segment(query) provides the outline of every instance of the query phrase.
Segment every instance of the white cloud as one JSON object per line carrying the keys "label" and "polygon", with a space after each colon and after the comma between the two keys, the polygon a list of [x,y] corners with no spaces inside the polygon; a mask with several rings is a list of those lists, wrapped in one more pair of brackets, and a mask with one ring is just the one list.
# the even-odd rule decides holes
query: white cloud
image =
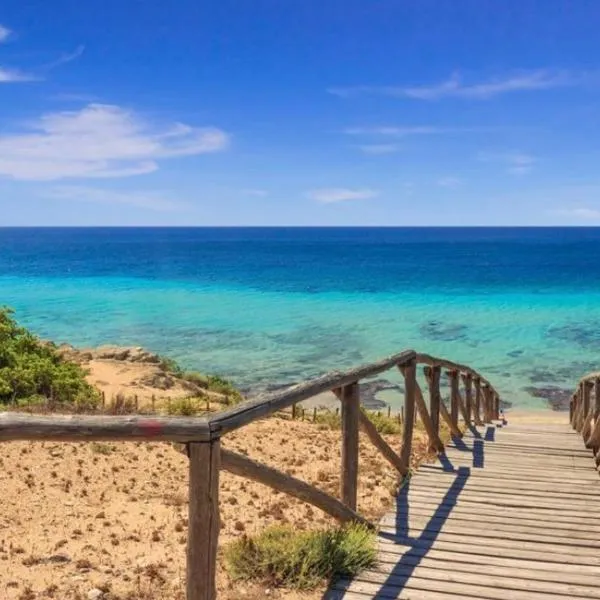
{"label": "white cloud", "polygon": [[366,188],[362,189],[336,188],[323,188],[309,191],[306,195],[311,199],[323,203],[335,203],[353,200],[358,200],[375,198],[379,195],[378,191]]}
{"label": "white cloud", "polygon": [[450,176],[440,178],[437,182],[437,185],[441,187],[453,189],[461,186],[463,182],[461,178]]}
{"label": "white cloud", "polygon": [[9,69],[0,67],[0,83],[10,83],[21,82],[36,81],[39,79],[35,76],[15,69]]}
{"label": "white cloud", "polygon": [[373,155],[378,155],[394,153],[399,150],[399,146],[395,144],[367,144],[358,146],[358,147],[364,154]]}
{"label": "white cloud", "polygon": [[11,35],[11,30],[4,26],[0,24],[0,43],[2,43],[6,41]]}
{"label": "white cloud", "polygon": [[452,74],[450,78],[437,84],[426,86],[357,86],[330,88],[329,93],[345,98],[360,95],[379,95],[391,97],[420,99],[425,100],[436,100],[449,97],[468,99],[482,100],[508,93],[541,90],[576,85],[582,81],[581,76],[575,76],[565,71],[556,71],[544,69],[529,71],[523,71],[507,76],[469,84],[463,82],[459,73]]}
{"label": "white cloud", "polygon": [[159,127],[143,120],[133,113],[114,105],[91,104],[78,111],[67,111],[46,114],[18,133],[0,135],[0,175],[22,180],[56,180],[66,178],[97,178],[122,177],[156,171],[160,160],[176,157],[189,156],[222,151],[228,147],[229,137],[224,131],[214,128],[195,128],[178,123],[164,127]]}
{"label": "white cloud", "polygon": [[62,186],[49,189],[41,196],[53,199],[100,204],[110,204],[127,205],[155,211],[166,212],[184,208],[186,204],[171,200],[165,193],[154,190],[150,191],[111,190],[78,186]]}
{"label": "white cloud", "polygon": [[478,160],[485,162],[492,162],[504,164],[508,173],[519,175],[530,173],[537,160],[534,156],[521,152],[514,151],[516,152],[496,153],[482,152],[477,155]]}

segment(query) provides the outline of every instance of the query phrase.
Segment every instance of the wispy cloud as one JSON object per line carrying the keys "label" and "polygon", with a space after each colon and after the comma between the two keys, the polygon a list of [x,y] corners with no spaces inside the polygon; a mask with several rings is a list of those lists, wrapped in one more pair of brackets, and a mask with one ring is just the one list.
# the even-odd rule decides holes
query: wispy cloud
{"label": "wispy cloud", "polygon": [[0,67],[0,83],[12,83],[23,82],[38,81],[39,79],[37,76],[14,69],[10,69],[2,67]]}
{"label": "wispy cloud", "polygon": [[531,71],[523,71],[505,76],[472,83],[465,83],[460,73],[454,73],[446,80],[435,84],[422,86],[364,86],[335,87],[327,90],[330,94],[345,98],[362,95],[377,95],[400,98],[408,98],[424,100],[437,100],[450,97],[466,99],[481,100],[489,99],[496,96],[510,93],[543,90],[560,87],[572,86],[581,83],[582,77],[568,72],[559,70],[540,69]]}
{"label": "wispy cloud", "polygon": [[436,183],[440,187],[453,189],[461,186],[463,182],[462,178],[451,176],[441,177]]}
{"label": "wispy cloud", "polygon": [[163,192],[154,190],[150,191],[144,190],[118,190],[104,189],[80,186],[60,186],[48,190],[42,193],[42,197],[54,199],[71,201],[75,203],[79,202],[100,204],[125,205],[161,212],[168,212],[184,208],[186,204],[171,199]]}
{"label": "wispy cloud", "polygon": [[10,29],[0,24],[0,43],[2,43],[8,40],[12,33]]}
{"label": "wispy cloud", "polygon": [[365,154],[370,155],[379,155],[395,153],[399,150],[399,146],[396,144],[366,144],[357,146],[359,150]]}
{"label": "wispy cloud", "polygon": [[66,178],[97,178],[122,177],[152,172],[158,169],[158,162],[164,159],[218,152],[228,148],[229,136],[218,128],[198,128],[179,123],[161,126],[147,122],[132,112],[114,105],[90,104],[79,111],[66,111],[46,114],[23,130],[15,133],[0,135],[0,175],[22,180],[56,180]]}
{"label": "wispy cloud", "polygon": [[59,58],[45,66],[44,67],[45,70],[51,70],[60,66],[66,64],[75,60],[84,54],[85,46],[79,45],[73,52],[69,53],[63,53]]}
{"label": "wispy cloud", "polygon": [[497,163],[505,165],[507,172],[516,175],[521,175],[526,174],[532,171],[533,167],[537,160],[534,156],[522,152],[514,151],[512,152],[482,152],[477,155],[477,159],[483,162],[488,162]]}
{"label": "wispy cloud", "polygon": [[336,203],[354,200],[372,199],[379,195],[378,191],[366,188],[361,189],[339,188],[322,188],[309,191],[305,194],[308,198],[322,203]]}
{"label": "wispy cloud", "polygon": [[472,133],[486,133],[494,130],[494,128],[488,127],[446,127],[425,125],[409,126],[397,126],[387,125],[385,126],[350,127],[341,131],[345,134],[352,136],[389,137],[400,138],[414,136],[443,135],[449,134]]}

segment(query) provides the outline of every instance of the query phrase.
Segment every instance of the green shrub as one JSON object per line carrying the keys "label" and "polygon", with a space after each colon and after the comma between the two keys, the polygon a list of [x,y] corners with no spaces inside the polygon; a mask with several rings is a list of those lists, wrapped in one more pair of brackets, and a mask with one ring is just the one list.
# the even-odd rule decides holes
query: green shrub
{"label": "green shrub", "polygon": [[[397,434],[401,432],[402,428],[396,417],[390,416],[374,411],[369,411],[361,407],[362,412],[370,419],[379,433],[386,434]],[[341,428],[341,416],[339,412],[335,412],[328,410],[317,411],[316,418],[316,422],[329,429],[336,430]]]}
{"label": "green shrub", "polygon": [[64,360],[59,356],[54,345],[42,342],[25,328],[19,326],[14,319],[12,309],[0,307],[0,404],[12,403],[22,405],[31,402],[35,404],[43,403],[42,398],[47,400],[50,404],[55,403],[76,405],[78,408],[98,405],[99,394],[85,379],[86,372],[78,365]]}
{"label": "green shrub", "polygon": [[193,416],[204,412],[206,407],[206,402],[204,399],[196,398],[178,398],[176,399],[171,399],[167,405],[167,414],[175,416]]}
{"label": "green shrub", "polygon": [[376,557],[375,533],[361,525],[352,525],[330,530],[299,532],[291,527],[275,525],[268,528],[258,535],[253,537],[245,536],[238,540],[229,544],[225,549],[226,567],[234,580],[259,580],[273,586],[282,586],[300,589],[308,589],[317,586],[324,580],[333,576],[354,575],[374,564]]}

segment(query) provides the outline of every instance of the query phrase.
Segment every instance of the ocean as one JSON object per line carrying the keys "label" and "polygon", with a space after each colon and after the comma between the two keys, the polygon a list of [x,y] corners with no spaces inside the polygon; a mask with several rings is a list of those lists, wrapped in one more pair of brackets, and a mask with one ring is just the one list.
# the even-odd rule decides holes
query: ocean
{"label": "ocean", "polygon": [[[20,322],[44,338],[85,347],[103,344],[138,345],[172,357],[187,368],[227,376],[249,393],[298,381],[334,369],[347,368],[410,348],[469,364],[491,380],[504,399],[521,408],[546,408],[549,398],[566,397],[581,375],[600,366],[600,228],[5,228],[0,230],[0,303],[13,307]],[[393,389],[380,397],[397,408],[402,398]],[[387,377],[393,384],[400,379],[394,372]]]}

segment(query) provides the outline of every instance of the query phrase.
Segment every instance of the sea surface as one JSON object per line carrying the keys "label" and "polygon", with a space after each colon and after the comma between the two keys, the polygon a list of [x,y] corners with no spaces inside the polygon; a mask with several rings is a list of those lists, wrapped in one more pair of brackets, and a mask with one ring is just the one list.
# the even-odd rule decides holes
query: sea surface
{"label": "sea surface", "polygon": [[[548,407],[547,398],[567,394],[581,375],[600,366],[600,228],[45,228],[25,229],[0,229],[0,303],[15,308],[19,320],[43,337],[80,346],[95,346],[104,343],[138,345],[172,357],[190,369],[223,374],[250,392],[294,382],[334,369],[347,368],[410,348],[470,364],[492,381],[505,399],[520,407]],[[380,396],[398,408],[401,395],[393,390]],[[392,373],[389,381],[399,382],[399,375]]]}

